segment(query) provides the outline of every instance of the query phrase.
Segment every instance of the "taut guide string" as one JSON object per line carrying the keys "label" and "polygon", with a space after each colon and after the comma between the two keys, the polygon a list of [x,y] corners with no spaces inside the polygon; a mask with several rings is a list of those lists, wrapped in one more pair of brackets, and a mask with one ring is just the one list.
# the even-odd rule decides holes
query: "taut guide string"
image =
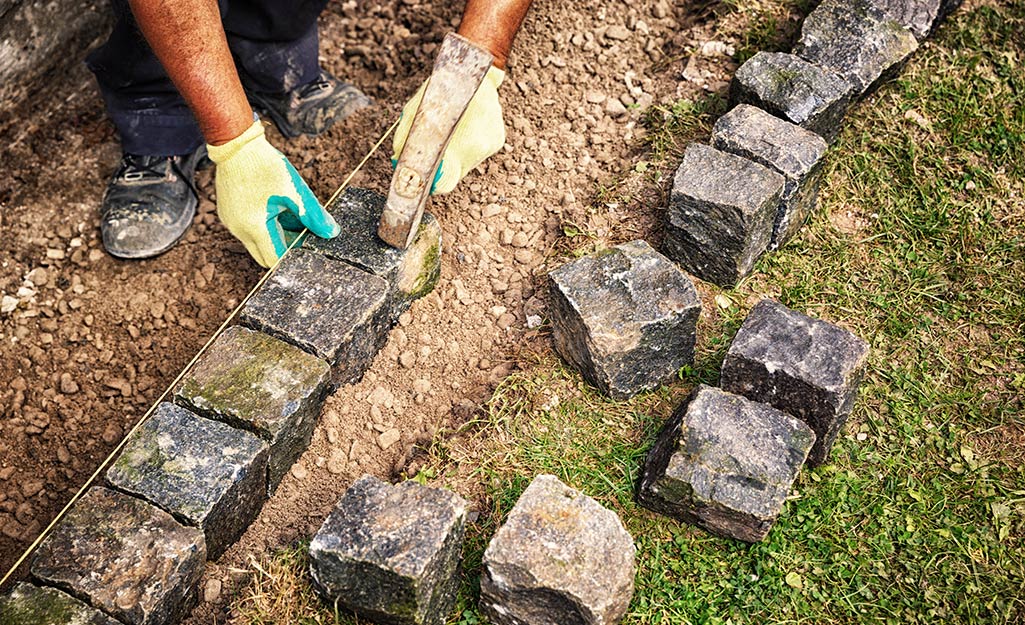
{"label": "taut guide string", "polygon": [[[241,310],[255,294],[272,276],[286,254],[303,239],[303,235],[309,230],[304,229],[289,246],[285,252],[260,279],[187,365],[98,467],[89,478],[17,560],[0,581],[0,588],[5,584],[36,549],[49,535],[70,509],[103,472],[114,458],[122,451],[127,442],[150,417],[156,409],[191,370],[212,344],[227,328]],[[397,119],[381,137],[346,178],[324,206],[330,206],[347,187],[355,176],[366,164],[400,123]]]}

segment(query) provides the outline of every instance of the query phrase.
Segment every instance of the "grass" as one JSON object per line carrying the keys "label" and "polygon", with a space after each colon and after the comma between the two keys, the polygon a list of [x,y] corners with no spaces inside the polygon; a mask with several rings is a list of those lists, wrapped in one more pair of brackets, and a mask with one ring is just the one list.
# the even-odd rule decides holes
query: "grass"
{"label": "grass", "polygon": [[[638,546],[636,593],[625,622],[635,624],[848,623],[1021,623],[1025,617],[1025,165],[1025,6],[1006,2],[959,13],[900,75],[855,110],[829,161],[819,210],[794,244],[760,262],[758,273],[731,292],[720,293],[715,310],[704,310],[696,364],[681,371],[679,382],[628,402],[610,402],[595,393],[551,355],[543,353],[500,386],[479,422],[452,441],[439,443],[426,482],[475,484],[481,517],[470,529],[457,624],[483,622],[476,609],[480,557],[488,540],[533,475],[551,472],[620,514]],[[871,341],[872,359],[860,401],[827,466],[802,473],[780,519],[765,541],[749,547],[640,510],[632,498],[639,467],[663,419],[697,381],[715,383],[723,353],[748,309],[763,295],[778,297],[785,305],[840,323]],[[255,586],[236,606],[238,623],[334,623],[336,617],[303,588],[304,554],[300,547],[268,560],[279,581],[254,571]],[[678,149],[680,134],[701,132],[712,103],[680,105],[652,129],[651,162]],[[288,620],[256,604],[285,596],[300,606]],[[472,453],[484,460],[459,463]]]}

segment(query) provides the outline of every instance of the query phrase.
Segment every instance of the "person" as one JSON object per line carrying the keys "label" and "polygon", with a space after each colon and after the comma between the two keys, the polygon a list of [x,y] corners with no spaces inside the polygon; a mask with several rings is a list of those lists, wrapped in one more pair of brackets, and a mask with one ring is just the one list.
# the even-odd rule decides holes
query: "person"
{"label": "person", "polygon": [[[109,39],[87,58],[122,143],[123,157],[107,188],[101,206],[101,230],[104,247],[117,258],[150,258],[170,249],[189,229],[199,202],[193,176],[198,167],[214,162],[218,217],[261,266],[269,267],[287,250],[287,242],[305,227],[319,237],[336,237],[340,229],[287,158],[269,143],[254,108],[269,117],[286,138],[318,134],[371,102],[353,85],[340,81],[319,66],[317,19],[328,0],[112,0],[117,20]],[[469,171],[502,148],[505,138],[499,94],[510,49],[532,0],[467,0],[458,33],[494,54],[495,62],[460,122],[447,149],[433,193],[450,192]],[[400,153],[424,87],[407,104],[393,143],[395,157]]]}

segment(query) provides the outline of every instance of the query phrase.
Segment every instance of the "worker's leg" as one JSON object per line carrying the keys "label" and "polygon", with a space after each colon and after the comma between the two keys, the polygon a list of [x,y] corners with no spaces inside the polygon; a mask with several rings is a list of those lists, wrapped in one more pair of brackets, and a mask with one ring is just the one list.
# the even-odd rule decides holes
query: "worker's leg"
{"label": "worker's leg", "polygon": [[112,0],[111,4],[116,16],[115,26],[108,40],[88,57],[87,64],[96,76],[108,113],[121,137],[123,158],[108,184],[100,209],[100,227],[104,245],[111,254],[124,258],[148,258],[166,251],[185,234],[192,222],[198,201],[193,179],[196,166],[205,155],[205,144],[195,119],[141,34],[125,0]]}
{"label": "worker's leg", "polygon": [[256,108],[269,115],[284,134],[290,137],[302,134],[319,134],[336,122],[370,104],[369,99],[353,86],[339,81],[320,68],[317,19],[328,0],[231,0],[224,22],[225,30],[246,91]]}

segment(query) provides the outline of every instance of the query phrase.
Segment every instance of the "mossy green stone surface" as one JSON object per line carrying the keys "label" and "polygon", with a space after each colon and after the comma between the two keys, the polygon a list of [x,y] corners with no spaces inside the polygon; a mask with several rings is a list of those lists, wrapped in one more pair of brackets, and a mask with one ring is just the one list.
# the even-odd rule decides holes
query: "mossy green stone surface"
{"label": "mossy green stone surface", "polygon": [[120,625],[117,621],[73,597],[55,589],[34,586],[26,583],[17,583],[7,595],[0,596],[0,625]]}
{"label": "mossy green stone surface", "polygon": [[128,440],[124,449],[107,473],[107,482],[119,490],[140,497],[169,512],[182,522],[202,529],[205,533],[209,558],[215,559],[241,535],[258,513],[266,496],[268,445],[254,435],[220,422],[200,417],[174,404],[163,403],[146,423]]}
{"label": "mossy green stone surface", "polygon": [[329,388],[330,368],[328,364],[294,346],[262,333],[236,325],[222,334],[184,379],[176,391],[176,402],[205,417],[253,432],[270,444],[268,489],[272,491],[294,462],[309,444],[321,404]]}

